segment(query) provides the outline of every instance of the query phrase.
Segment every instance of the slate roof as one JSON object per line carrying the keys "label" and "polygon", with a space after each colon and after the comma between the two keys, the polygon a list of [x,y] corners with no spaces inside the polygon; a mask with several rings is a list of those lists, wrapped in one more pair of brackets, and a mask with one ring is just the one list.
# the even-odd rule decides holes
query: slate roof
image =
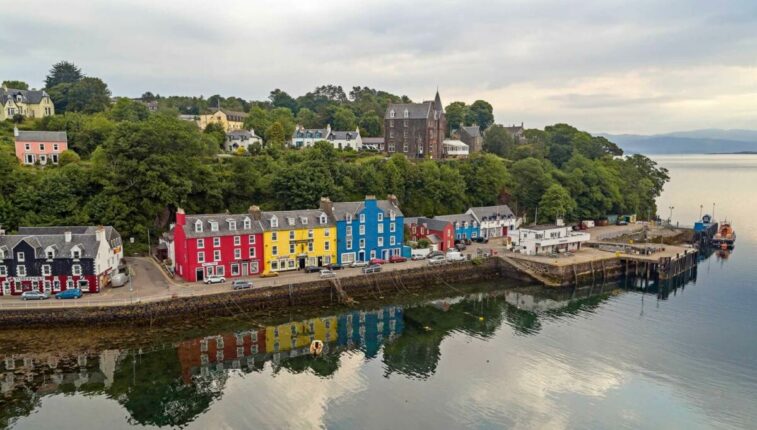
{"label": "slate roof", "polygon": [[[240,214],[231,214],[222,213],[218,214],[208,214],[186,215],[184,229],[186,237],[191,238],[197,238],[234,235],[241,235],[258,234],[263,232],[263,227],[260,221],[254,220],[252,215],[248,213]],[[199,232],[195,231],[195,225],[198,220],[203,224],[203,231]],[[228,220],[232,220],[236,221],[236,230],[230,230]],[[250,219],[251,224],[249,229],[244,229],[244,218]],[[211,221],[217,222],[218,226],[218,231],[212,231],[211,226]]]}
{"label": "slate roof", "polygon": [[480,126],[464,126],[460,128],[460,132],[463,133],[463,132],[470,137],[477,137],[481,136],[480,130]]}
{"label": "slate roof", "polygon": [[[52,246],[56,249],[57,255],[66,257],[70,256],[71,250],[76,246],[80,247],[83,258],[95,258],[99,247],[96,235],[97,226],[57,226],[55,227],[20,227],[17,234],[0,236],[0,247],[7,251],[11,251],[22,241],[27,243],[35,249],[35,255],[39,258],[44,255],[45,248]],[[112,226],[105,226],[105,239],[110,242],[111,248],[121,245],[121,236]],[[65,233],[68,231],[72,233],[70,242],[65,242]]]}
{"label": "slate roof", "polygon": [[67,142],[67,135],[65,131],[19,131],[16,137],[16,141],[23,142]]}
{"label": "slate roof", "polygon": [[411,224],[422,225],[426,225],[429,229],[434,230],[440,231],[444,229],[450,222],[445,220],[423,217],[416,217],[412,218],[405,218],[404,222],[406,226]]}
{"label": "slate roof", "polygon": [[328,137],[329,140],[355,140],[360,135],[358,131],[336,131],[332,130]]}
{"label": "slate roof", "polygon": [[385,140],[384,141],[384,137],[362,137],[362,143],[365,145],[374,145],[383,144]]}
{"label": "slate roof", "polygon": [[230,132],[226,133],[227,139],[232,140],[260,139],[260,137],[256,135],[252,132],[248,130],[235,130]]}
{"label": "slate roof", "polygon": [[[337,202],[333,203],[333,214],[336,220],[343,220],[348,213],[352,215],[354,220],[365,207],[365,201],[357,201],[355,202]],[[399,217],[404,216],[399,207],[395,205],[389,200],[376,200],[378,208],[384,212],[385,216],[389,216],[389,211],[394,210],[395,216]]]}
{"label": "slate roof", "polygon": [[[262,212],[262,218],[261,222],[264,230],[269,231],[318,228],[335,227],[335,220],[325,212],[319,209],[306,209],[304,210],[282,211],[270,211]],[[278,227],[271,227],[271,221],[275,216],[278,220]],[[321,213],[326,215],[326,223],[321,225],[320,220]]]}
{"label": "slate roof", "polygon": [[567,226],[559,226],[555,224],[544,224],[540,225],[536,225],[525,227],[521,227],[521,230],[541,231],[554,229],[561,228],[570,228]]}
{"label": "slate roof", "polygon": [[[428,101],[421,103],[406,103],[388,104],[385,114],[385,119],[399,119],[405,119],[404,112],[406,108],[408,111],[407,119],[427,119],[430,115],[431,110],[434,103],[430,101]],[[395,114],[394,118],[389,115],[392,110],[394,110]]]}
{"label": "slate roof", "polygon": [[[292,138],[317,138],[326,139],[329,130],[325,128],[321,129],[314,129],[296,128],[293,133]],[[315,136],[320,132],[320,136]]]}
{"label": "slate roof", "polygon": [[[227,119],[233,121],[239,122],[243,122],[246,117],[247,119],[248,115],[248,114],[244,112],[234,111],[224,109],[220,109],[221,112],[225,113],[227,115]],[[215,109],[217,110],[213,112],[217,112],[219,109]]]}
{"label": "slate roof", "polygon": [[473,213],[480,222],[486,221],[492,219],[496,219],[497,217],[506,218],[510,218],[515,216],[511,209],[506,205],[500,205],[496,206],[478,207],[473,207],[468,210]]}
{"label": "slate roof", "polygon": [[477,221],[474,216],[470,214],[465,213],[463,214],[456,214],[436,216],[433,218],[436,220],[440,220],[449,222],[453,223],[458,221],[461,225],[466,221],[470,223]]}
{"label": "slate roof", "polygon": [[43,97],[50,97],[45,91],[41,90],[24,90],[8,88],[7,90],[0,87],[0,104],[5,104],[9,97],[14,97],[21,94],[23,103],[32,104],[39,104]]}

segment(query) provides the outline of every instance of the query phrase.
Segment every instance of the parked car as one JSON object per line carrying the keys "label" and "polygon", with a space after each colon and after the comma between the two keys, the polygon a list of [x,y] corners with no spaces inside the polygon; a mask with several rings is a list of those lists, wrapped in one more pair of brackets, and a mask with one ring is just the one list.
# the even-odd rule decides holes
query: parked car
{"label": "parked car", "polygon": [[474,239],[474,241],[478,243],[484,243],[484,244],[488,243],[489,239],[484,237],[479,237]]}
{"label": "parked car", "polygon": [[77,288],[72,288],[74,289],[68,289],[58,293],[55,296],[56,299],[77,299],[81,298],[83,294],[81,290]]}
{"label": "parked car", "polygon": [[393,255],[395,256],[391,256],[389,260],[390,263],[397,263],[406,262],[407,260],[408,259],[404,257],[399,255]]}
{"label": "parked car", "polygon": [[461,253],[458,251],[449,251],[445,256],[446,260],[451,262],[454,261],[463,261],[465,260],[465,256]]}
{"label": "parked car", "polygon": [[21,298],[23,300],[45,300],[49,298],[49,293],[37,291],[26,291],[22,293]]}
{"label": "parked car", "polygon": [[382,266],[378,264],[372,264],[372,265],[365,267],[362,268],[362,272],[366,274],[379,272],[382,270]]}
{"label": "parked car", "polygon": [[321,268],[316,266],[308,266],[304,268],[305,273],[315,273],[320,272]]}
{"label": "parked car", "polygon": [[331,278],[336,277],[336,273],[334,271],[327,269],[323,269],[325,270],[320,270],[320,278]]}
{"label": "parked car", "polygon": [[260,274],[261,279],[262,278],[277,277],[279,276],[278,272],[267,272]]}
{"label": "parked car", "polygon": [[332,270],[341,270],[345,267],[340,264],[330,264],[326,266],[327,269]]}
{"label": "parked car", "polygon": [[420,249],[412,249],[411,252],[411,259],[414,260],[420,260],[425,258],[432,252],[430,248],[422,248]]}
{"label": "parked car", "polygon": [[121,287],[127,284],[129,279],[129,277],[127,273],[117,273],[111,277],[111,287],[116,288]]}
{"label": "parked car", "polygon": [[379,258],[373,258],[371,259],[370,260],[370,264],[373,265],[382,265],[387,263],[387,261],[383,259]]}
{"label": "parked car", "polygon": [[455,249],[459,250],[457,251],[462,251],[466,249],[467,247],[465,243],[461,242],[455,245]]}
{"label": "parked car", "polygon": [[359,267],[365,267],[369,266],[370,263],[368,261],[364,261],[356,260],[350,264],[350,267],[356,268]]}
{"label": "parked car", "polygon": [[431,265],[439,265],[443,264],[447,261],[446,260],[444,255],[436,255],[428,259],[428,264]]}
{"label": "parked car", "polygon": [[234,290],[249,289],[253,287],[253,285],[250,281],[240,280],[234,280],[232,283],[232,289]]}
{"label": "parked car", "polygon": [[434,251],[427,255],[428,260],[429,259],[433,259],[432,258],[440,256],[444,257],[444,253],[440,251]]}
{"label": "parked car", "polygon": [[207,277],[204,282],[206,284],[216,284],[223,283],[226,281],[224,277],[216,275],[212,275],[212,276]]}

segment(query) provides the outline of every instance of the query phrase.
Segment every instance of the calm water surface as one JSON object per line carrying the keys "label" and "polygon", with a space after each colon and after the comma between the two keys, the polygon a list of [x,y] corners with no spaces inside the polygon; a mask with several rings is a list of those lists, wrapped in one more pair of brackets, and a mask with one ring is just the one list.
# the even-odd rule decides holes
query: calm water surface
{"label": "calm water surface", "polygon": [[[665,156],[656,160],[671,171],[672,180],[658,203],[665,218],[673,205],[673,219],[686,226],[698,219],[701,204],[708,213],[716,202],[716,219],[731,219],[738,235],[737,247],[728,255],[712,254],[699,264],[696,280],[671,291],[631,291],[609,286],[583,288],[575,291],[551,292],[535,287],[497,285],[453,288],[437,296],[418,297],[367,306],[361,310],[328,310],[319,315],[293,315],[269,321],[223,321],[172,330],[67,330],[65,334],[45,332],[0,332],[0,426],[18,429],[77,429],[88,428],[179,427],[205,429],[256,428],[553,428],[747,429],[757,426],[757,218],[757,156]],[[313,337],[327,340],[327,353],[316,360],[302,353]]]}

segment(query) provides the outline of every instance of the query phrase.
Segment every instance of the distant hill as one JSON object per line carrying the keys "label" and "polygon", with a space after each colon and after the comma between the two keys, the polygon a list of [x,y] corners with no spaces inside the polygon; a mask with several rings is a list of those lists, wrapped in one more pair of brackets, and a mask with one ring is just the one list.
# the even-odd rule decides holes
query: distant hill
{"label": "distant hill", "polygon": [[616,135],[604,133],[597,134],[603,136],[620,146],[625,152],[632,153],[655,154],[696,154],[719,153],[738,153],[757,152],[757,130],[737,130],[706,129],[700,130],[678,132],[656,135],[644,135],[622,134]]}

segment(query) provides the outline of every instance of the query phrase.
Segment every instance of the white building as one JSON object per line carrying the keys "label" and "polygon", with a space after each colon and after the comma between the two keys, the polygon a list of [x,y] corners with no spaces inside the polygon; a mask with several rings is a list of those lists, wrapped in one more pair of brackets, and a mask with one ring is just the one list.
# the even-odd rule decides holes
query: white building
{"label": "white building", "polygon": [[555,253],[571,252],[579,250],[582,243],[590,240],[590,234],[583,232],[574,232],[571,227],[562,225],[551,224],[549,225],[539,225],[527,227],[522,227],[515,231],[509,233],[514,245],[514,250],[519,250],[521,253],[529,255],[547,255]]}
{"label": "white building", "polygon": [[467,158],[469,154],[469,145],[459,140],[444,139],[443,144],[443,156],[446,158]]}
{"label": "white building", "polygon": [[224,143],[224,151],[233,153],[239,148],[243,148],[249,152],[249,146],[256,144],[262,145],[263,141],[262,138],[256,135],[253,129],[248,130],[235,130],[231,131],[226,134],[226,139]]}
{"label": "white building", "polygon": [[343,149],[350,148],[356,151],[362,148],[362,141],[359,129],[357,127],[355,131],[339,131],[331,130],[326,140],[332,143],[333,146],[338,149]]}
{"label": "white building", "polygon": [[295,128],[290,143],[290,147],[297,148],[312,147],[316,142],[326,140],[331,132],[331,127],[327,124],[326,129],[307,129],[298,124]]}
{"label": "white building", "polygon": [[497,205],[499,206],[477,207],[472,207],[466,213],[471,215],[479,222],[481,237],[488,238],[493,238],[507,236],[512,231],[518,228],[522,221],[522,218],[517,218],[508,205]]}

